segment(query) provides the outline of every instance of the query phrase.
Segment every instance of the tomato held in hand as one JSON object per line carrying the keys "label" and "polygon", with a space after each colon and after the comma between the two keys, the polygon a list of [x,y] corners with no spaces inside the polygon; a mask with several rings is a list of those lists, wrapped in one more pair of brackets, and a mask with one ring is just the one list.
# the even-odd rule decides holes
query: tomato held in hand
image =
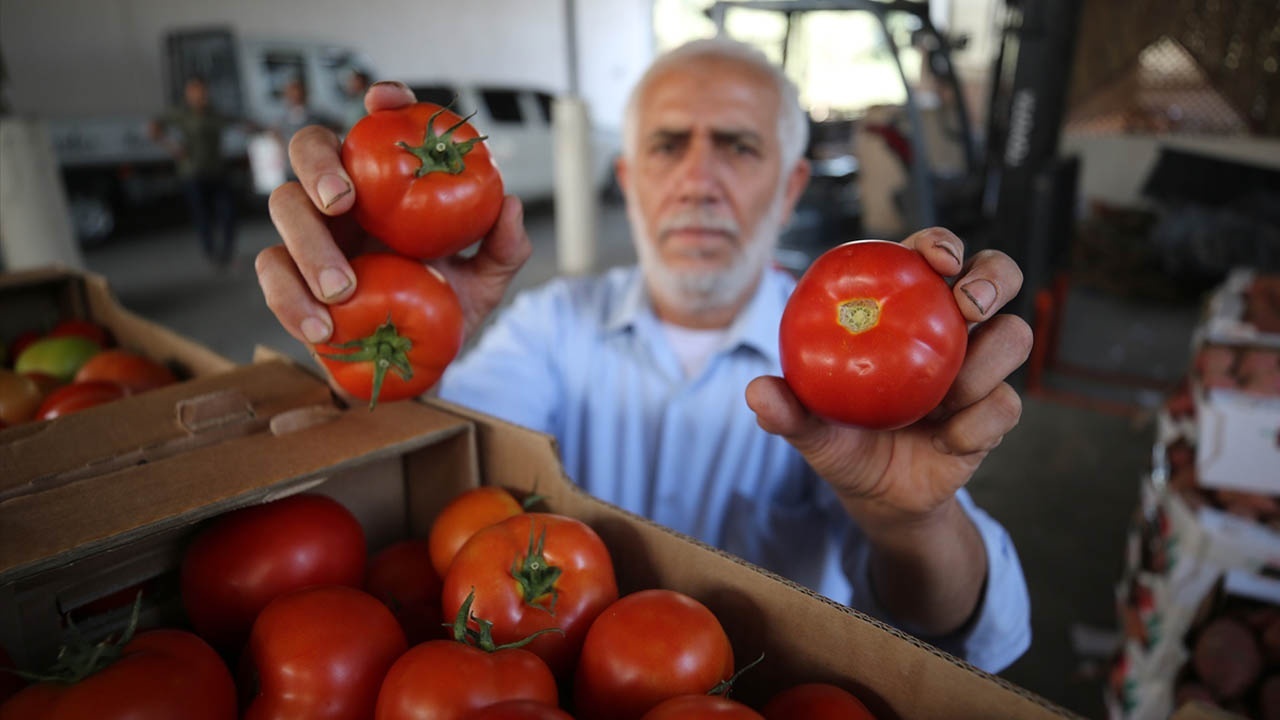
{"label": "tomato held in hand", "polygon": [[369,562],[365,582],[365,589],[389,607],[400,623],[410,645],[431,639],[441,638],[445,635],[441,620],[441,600],[442,580],[431,564],[427,540],[412,538],[393,543],[373,555]]}
{"label": "tomato held in hand", "polygon": [[75,381],[80,382],[97,380],[115,382],[125,387],[132,393],[140,393],[176,382],[176,378],[169,368],[158,361],[131,351],[122,349],[108,349],[98,353],[88,359],[75,375]]}
{"label": "tomato held in hand", "polygon": [[636,720],[663,700],[681,695],[706,693],[733,676],[734,668],[733,650],[725,631],[711,610],[692,597],[672,590],[651,589],[636,592],[621,598],[600,614],[587,633],[580,656],[574,681],[575,715],[579,720]]}
{"label": "tomato held in hand", "polygon": [[308,586],[331,584],[360,588],[365,577],[366,543],[363,529],[353,514],[334,499],[322,495],[298,494],[260,505],[237,509],[218,517],[196,537],[183,556],[180,569],[180,588],[183,605],[194,630],[221,651],[239,651],[258,613],[277,596]]}
{"label": "tomato held in hand", "polygon": [[[38,683],[18,692],[0,707],[0,720],[173,720],[235,720],[237,713],[236,689],[230,672],[220,657],[208,644],[189,632],[171,629],[159,629],[139,633],[118,650],[111,650],[99,657],[97,666],[79,667],[64,681]],[[68,665],[79,665],[68,657]],[[119,652],[118,658],[105,657]]]}
{"label": "tomato held in hand", "polygon": [[547,632],[531,640],[525,648],[543,659],[559,679],[569,679],[588,628],[598,615],[619,597],[611,556],[602,540],[588,525],[572,517],[549,513],[521,513],[476,532],[459,550],[443,580],[442,609],[446,620],[456,615],[474,591],[473,614],[492,623],[491,631],[494,642],[507,645],[553,627],[561,632]]}
{"label": "tomato held in hand", "polygon": [[422,260],[450,256],[483,237],[496,222],[503,200],[502,179],[483,139],[469,123],[449,110],[424,101],[401,108],[377,111],[364,117],[350,130],[342,145],[341,158],[355,189],[354,217],[361,227],[400,254]]}
{"label": "tomato held in hand", "polygon": [[340,388],[358,398],[369,401],[371,410],[379,400],[399,400],[418,396],[434,385],[460,350],[463,337],[463,317],[460,302],[447,281],[436,270],[408,258],[384,253],[359,256],[350,261],[357,280],[357,289],[349,299],[329,307],[335,329],[328,343],[315,346],[321,361]]}
{"label": "tomato held in hand", "polygon": [[497,486],[482,486],[467,490],[453,497],[441,510],[432,523],[428,538],[431,561],[438,574],[444,577],[456,553],[469,538],[480,530],[507,518],[519,514],[524,510],[520,502],[505,489]]}
{"label": "tomato held in hand", "polygon": [[790,720],[794,718],[805,718],[809,720],[875,720],[874,716],[858,698],[842,688],[826,683],[806,683],[788,688],[774,695],[764,706],[761,712],[767,720]]}
{"label": "tomato held in hand", "polygon": [[284,718],[306,718],[310,720],[353,720],[373,717],[381,684],[389,669],[408,647],[397,620],[379,600],[362,591],[344,586],[316,586],[295,591],[273,599],[261,612],[253,626],[248,653],[249,670],[258,678],[258,689],[245,714],[243,720],[276,720]]}
{"label": "tomato held in hand", "polygon": [[804,273],[788,301],[781,320],[779,339],[781,366],[785,380],[802,404],[813,413],[832,422],[873,429],[895,429],[914,423],[936,407],[947,393],[963,362],[967,343],[967,326],[947,283],[932,269],[920,254],[898,243],[868,240],[846,243],[826,251]]}
{"label": "tomato held in hand", "polygon": [[[663,701],[644,714],[640,720],[765,720],[765,718],[747,705],[719,695],[701,694],[690,694],[677,696]],[[803,715],[789,716],[794,720],[813,720],[811,716]]]}

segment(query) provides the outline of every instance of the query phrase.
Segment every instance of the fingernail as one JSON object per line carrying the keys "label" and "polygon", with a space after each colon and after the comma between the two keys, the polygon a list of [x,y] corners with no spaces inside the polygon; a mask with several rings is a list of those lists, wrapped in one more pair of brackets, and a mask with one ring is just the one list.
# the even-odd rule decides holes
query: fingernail
{"label": "fingernail", "polygon": [[389,80],[382,80],[374,83],[372,87],[381,86],[394,88],[406,92],[410,92],[408,87],[404,82]]}
{"label": "fingernail", "polygon": [[328,300],[336,297],[343,293],[351,286],[352,282],[348,275],[337,268],[330,267],[322,270],[319,276],[319,284],[323,299]]}
{"label": "fingernail", "polygon": [[952,450],[950,448],[940,435],[934,435],[932,438],[932,444],[937,451],[943,454],[950,455]]}
{"label": "fingernail", "polygon": [[962,286],[961,290],[978,309],[983,316],[996,299],[997,292],[995,286],[988,280],[974,280]]}
{"label": "fingernail", "polygon": [[330,327],[326,322],[317,317],[307,317],[301,323],[300,329],[308,341],[312,343],[320,343],[326,340],[330,334]]}
{"label": "fingernail", "polygon": [[950,244],[942,242],[935,242],[933,247],[941,249],[946,252],[960,265],[961,261],[955,248],[953,248]]}
{"label": "fingernail", "polygon": [[325,174],[317,181],[316,190],[323,208],[329,208],[339,199],[350,193],[351,187],[345,179],[335,174]]}

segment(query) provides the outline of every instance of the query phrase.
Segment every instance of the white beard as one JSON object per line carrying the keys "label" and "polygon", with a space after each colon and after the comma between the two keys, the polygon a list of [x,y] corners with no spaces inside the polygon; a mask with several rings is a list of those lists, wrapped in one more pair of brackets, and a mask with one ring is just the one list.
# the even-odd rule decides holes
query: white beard
{"label": "white beard", "polygon": [[[759,278],[766,264],[771,258],[781,232],[785,187],[781,187],[774,197],[767,212],[760,220],[753,235],[734,255],[729,267],[711,270],[671,267],[665,264],[647,225],[639,210],[639,201],[629,197],[626,204],[628,218],[637,252],[638,260],[649,290],[656,298],[695,314],[727,308],[740,301],[745,293]],[[705,228],[721,229],[736,235],[739,229],[733,219],[693,210],[668,220],[662,230],[689,224]]]}

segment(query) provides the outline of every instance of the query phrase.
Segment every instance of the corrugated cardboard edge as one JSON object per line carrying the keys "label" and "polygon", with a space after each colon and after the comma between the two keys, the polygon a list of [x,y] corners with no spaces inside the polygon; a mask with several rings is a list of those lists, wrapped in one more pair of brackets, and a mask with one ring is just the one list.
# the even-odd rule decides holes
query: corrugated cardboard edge
{"label": "corrugated cardboard edge", "polygon": [[[1079,718],[1075,714],[1030,691],[993,674],[984,671],[959,658],[847,606],[838,603],[792,581],[693,538],[590,496],[562,472],[553,478],[536,474],[526,491],[538,492],[552,486],[577,497],[582,504],[598,506],[620,515],[635,524],[672,536],[721,558],[749,572],[766,578],[804,595],[836,612],[854,617],[868,625],[926,653],[931,656],[1015,696],[1029,705],[1028,709],[1034,708],[1035,717],[1054,717]],[[553,437],[515,425],[493,416],[437,398],[423,398],[423,402],[472,421],[477,425],[481,457],[488,455],[486,444],[491,441],[491,428],[503,428],[505,437],[521,436],[522,450],[546,453],[560,468],[558,447]],[[494,478],[495,473],[482,466],[481,476],[503,485],[503,480]]]}

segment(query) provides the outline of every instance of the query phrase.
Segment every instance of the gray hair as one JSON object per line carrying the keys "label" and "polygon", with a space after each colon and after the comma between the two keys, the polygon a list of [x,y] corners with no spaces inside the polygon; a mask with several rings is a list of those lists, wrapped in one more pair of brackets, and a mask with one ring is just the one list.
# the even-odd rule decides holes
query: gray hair
{"label": "gray hair", "polygon": [[713,37],[693,40],[660,55],[654,60],[633,88],[626,103],[623,120],[623,150],[625,158],[634,158],[638,148],[639,138],[638,118],[640,97],[656,76],[685,62],[699,58],[717,58],[736,61],[762,71],[772,79],[779,93],[778,132],[781,161],[781,172],[785,175],[801,158],[807,145],[809,132],[808,119],[799,102],[799,93],[794,83],[758,49],[748,44],[720,35]]}

